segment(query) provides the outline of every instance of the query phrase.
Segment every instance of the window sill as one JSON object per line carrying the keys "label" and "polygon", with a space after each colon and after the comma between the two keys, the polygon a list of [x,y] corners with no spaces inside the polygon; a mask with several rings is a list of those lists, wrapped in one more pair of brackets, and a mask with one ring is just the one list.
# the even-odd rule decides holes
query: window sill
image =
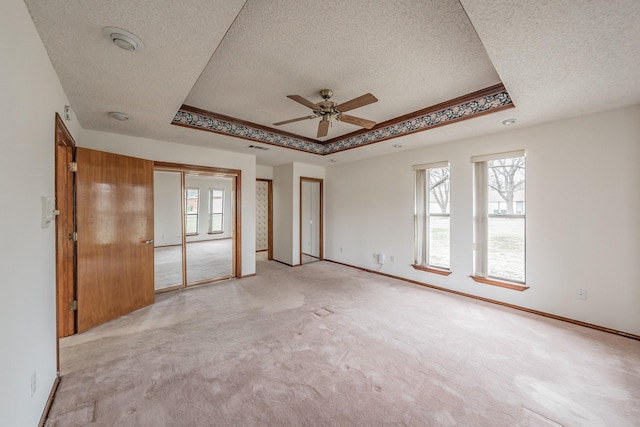
{"label": "window sill", "polygon": [[219,231],[221,232],[209,232],[206,234],[213,235],[220,234],[224,234],[224,231]]}
{"label": "window sill", "polygon": [[200,234],[198,233],[187,233],[184,235],[188,237],[191,236],[197,236]]}
{"label": "window sill", "polygon": [[470,276],[474,281],[480,283],[509,289],[519,291],[524,291],[530,288],[528,286],[511,282],[502,281],[476,276]]}
{"label": "window sill", "polygon": [[419,265],[413,264],[412,263],[412,267],[417,270],[428,272],[441,275],[447,276],[453,273],[449,270],[440,269],[431,267],[427,267]]}

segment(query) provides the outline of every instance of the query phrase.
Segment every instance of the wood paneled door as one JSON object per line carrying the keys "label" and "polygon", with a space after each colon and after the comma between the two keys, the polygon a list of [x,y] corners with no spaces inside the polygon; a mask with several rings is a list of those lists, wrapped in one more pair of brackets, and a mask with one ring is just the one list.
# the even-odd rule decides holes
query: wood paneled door
{"label": "wood paneled door", "polygon": [[150,304],[154,302],[153,221],[153,162],[146,160],[81,148],[77,148],[76,155],[77,168],[76,183],[77,278],[77,332],[81,332],[100,324]]}
{"label": "wood paneled door", "polygon": [[73,161],[74,140],[58,114],[55,115],[55,190],[56,208],[59,212],[56,221],[56,283],[57,339],[75,334],[75,312],[73,308],[73,302],[75,298],[74,279],[74,242],[72,238],[74,229],[73,194],[73,175],[69,168],[69,164]]}

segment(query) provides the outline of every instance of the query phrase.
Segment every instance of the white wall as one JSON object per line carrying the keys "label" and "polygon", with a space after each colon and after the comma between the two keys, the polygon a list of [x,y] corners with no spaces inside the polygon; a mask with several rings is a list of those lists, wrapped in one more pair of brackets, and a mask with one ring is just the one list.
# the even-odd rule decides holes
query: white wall
{"label": "white wall", "polygon": [[154,247],[174,245],[182,245],[182,229],[181,188],[181,174],[178,172],[166,171],[154,171]]}
{"label": "white wall", "polygon": [[83,140],[77,144],[83,147],[157,161],[171,162],[183,164],[225,168],[241,170],[242,174],[241,202],[242,228],[242,276],[255,274],[255,185],[256,175],[255,156],[169,142],[129,136],[89,130],[84,130],[83,135]]}
{"label": "white wall", "polygon": [[300,265],[300,177],[307,177],[324,179],[325,175],[324,167],[299,163],[291,163],[273,168],[274,236],[274,259],[289,265]]}
{"label": "white wall", "polygon": [[256,165],[256,178],[263,179],[267,179],[272,180],[273,178],[273,172],[274,168],[270,166],[258,165]]}
{"label": "white wall", "polygon": [[[55,249],[55,226],[41,227],[41,196],[54,198],[54,119],[56,111],[62,116],[64,105],[69,104],[23,1],[19,0],[3,0],[0,5],[0,90],[3,100],[0,110],[0,175],[0,191],[3,201],[0,225],[0,235],[2,239],[2,255],[0,259],[0,281],[3,293],[0,299],[0,325],[2,348],[0,352],[0,426],[36,426],[41,416],[56,376]],[[65,122],[76,140],[82,130],[74,116],[72,121]],[[35,375],[36,392],[31,395],[31,379]]]}
{"label": "white wall", "polygon": [[[325,256],[330,259],[460,291],[640,335],[640,282],[637,264],[640,251],[640,106],[628,108],[465,140],[328,168],[325,190],[326,209]],[[469,277],[472,273],[472,173],[470,156],[525,148],[527,157],[527,234],[526,261],[528,290],[521,292],[475,283]],[[447,277],[414,270],[410,265],[413,260],[413,182],[412,165],[445,160],[451,162],[451,275]],[[387,262],[381,267],[374,262],[373,253],[387,253]],[[587,301],[576,300],[577,288],[587,289]]]}
{"label": "white wall", "polygon": [[293,195],[294,190],[293,163],[290,163],[273,168],[273,258],[276,260],[289,265],[294,265],[292,242],[294,232],[293,227],[294,224],[293,219],[294,212]]}

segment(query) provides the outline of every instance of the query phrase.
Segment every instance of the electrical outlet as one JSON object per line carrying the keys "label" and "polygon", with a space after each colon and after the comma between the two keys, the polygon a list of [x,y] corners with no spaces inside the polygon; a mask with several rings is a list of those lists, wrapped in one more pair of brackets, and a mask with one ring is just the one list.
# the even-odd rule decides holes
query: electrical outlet
{"label": "electrical outlet", "polygon": [[341,246],[339,249],[340,254],[341,253],[343,253],[343,249]]}
{"label": "electrical outlet", "polygon": [[586,300],[587,298],[587,293],[586,289],[578,289],[576,292],[576,299],[581,300]]}
{"label": "electrical outlet", "polygon": [[33,397],[36,391],[37,385],[37,380],[36,373],[35,370],[32,374],[31,379],[31,397]]}
{"label": "electrical outlet", "polygon": [[395,260],[395,258],[392,254],[390,257],[390,262],[392,262],[392,264]]}

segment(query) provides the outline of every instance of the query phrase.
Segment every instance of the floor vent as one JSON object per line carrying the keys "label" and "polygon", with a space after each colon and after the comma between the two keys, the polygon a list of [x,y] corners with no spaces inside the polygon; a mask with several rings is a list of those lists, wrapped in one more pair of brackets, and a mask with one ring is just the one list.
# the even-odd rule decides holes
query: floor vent
{"label": "floor vent", "polygon": [[328,309],[323,307],[315,311],[314,312],[315,315],[322,318],[334,313],[334,312]]}

